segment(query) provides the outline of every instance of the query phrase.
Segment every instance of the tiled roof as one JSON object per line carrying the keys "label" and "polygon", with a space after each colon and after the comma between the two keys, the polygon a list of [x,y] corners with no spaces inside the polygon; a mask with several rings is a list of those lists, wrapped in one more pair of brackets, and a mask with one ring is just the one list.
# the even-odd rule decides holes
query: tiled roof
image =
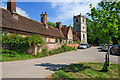
{"label": "tiled roof", "polygon": [[63,34],[66,39],[67,39],[67,35],[69,30],[69,27],[62,27],[61,29]]}
{"label": "tiled roof", "polygon": [[80,39],[75,35],[73,35],[73,41],[78,41],[76,40],[80,41]]}
{"label": "tiled roof", "polygon": [[14,18],[13,17],[10,12],[10,11],[7,10],[2,8],[2,27],[5,28],[13,29],[18,30],[29,32],[30,32],[43,35],[48,36],[62,38],[64,38],[63,34],[56,28],[54,28],[50,26],[48,26],[48,29],[46,28],[44,24],[41,23],[26,17],[19,15],[18,16],[18,20]]}

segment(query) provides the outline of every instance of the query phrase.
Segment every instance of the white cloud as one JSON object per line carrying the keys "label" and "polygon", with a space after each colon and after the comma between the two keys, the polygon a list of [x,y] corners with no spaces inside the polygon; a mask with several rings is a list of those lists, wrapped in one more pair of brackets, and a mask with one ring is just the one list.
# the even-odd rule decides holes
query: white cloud
{"label": "white cloud", "polygon": [[16,7],[16,12],[21,15],[27,17],[29,17],[27,13],[25,11],[18,7]]}
{"label": "white cloud", "polygon": [[[21,15],[29,18],[29,15],[26,13],[27,12],[18,7],[16,7],[16,12]],[[3,3],[2,4],[2,8],[7,9],[7,5]]]}
{"label": "white cloud", "polygon": [[51,22],[61,21],[63,23],[67,23],[68,21],[69,20],[73,18],[73,15],[77,15],[81,13],[83,14],[81,15],[86,15],[86,13],[90,12],[90,10],[89,5],[92,4],[93,4],[94,8],[95,7],[97,6],[98,2],[97,0],[95,1],[96,0],[89,1],[91,0],[85,0],[82,2],[79,1],[81,0],[68,0],[71,2],[63,2],[63,0],[59,0],[59,2],[53,1],[51,1],[51,6],[56,9],[55,11],[57,16],[53,17],[49,17],[48,21],[49,20]]}

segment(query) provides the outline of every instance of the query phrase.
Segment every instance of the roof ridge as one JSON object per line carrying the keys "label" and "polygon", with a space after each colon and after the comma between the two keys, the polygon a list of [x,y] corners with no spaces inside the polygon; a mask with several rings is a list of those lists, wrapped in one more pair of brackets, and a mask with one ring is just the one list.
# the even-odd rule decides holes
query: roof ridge
{"label": "roof ridge", "polygon": [[[32,19],[19,14],[18,15],[20,16],[28,19],[38,23],[43,24],[43,23],[37,21]],[[8,11],[10,14],[10,11],[6,9],[2,8],[4,10]],[[10,15],[12,16],[11,13]]]}

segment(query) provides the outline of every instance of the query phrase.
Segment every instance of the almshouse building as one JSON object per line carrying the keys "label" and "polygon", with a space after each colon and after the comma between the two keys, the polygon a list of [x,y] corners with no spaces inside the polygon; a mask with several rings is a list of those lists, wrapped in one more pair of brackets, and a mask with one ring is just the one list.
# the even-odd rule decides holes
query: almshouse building
{"label": "almshouse building", "polygon": [[[13,1],[11,0],[7,2],[7,9],[0,8],[2,12],[2,26],[0,26],[2,29],[2,33],[7,33],[9,35],[14,34],[14,33],[19,35],[23,36],[23,37],[27,35],[40,34],[43,39],[43,41],[44,39],[46,43],[45,46],[49,49],[56,49],[62,46],[62,43],[71,43],[72,45],[73,41],[81,40],[77,37],[78,36],[73,34],[73,29],[72,31],[71,26],[67,27],[67,25],[63,25],[61,28],[61,22],[56,22],[56,28],[55,28],[51,26],[47,25],[47,15],[46,11],[45,13],[42,12],[40,16],[41,18],[41,22],[36,21],[29,18],[25,17],[21,15],[16,12],[16,2],[14,2],[15,0]],[[59,46],[58,44],[59,42]]]}

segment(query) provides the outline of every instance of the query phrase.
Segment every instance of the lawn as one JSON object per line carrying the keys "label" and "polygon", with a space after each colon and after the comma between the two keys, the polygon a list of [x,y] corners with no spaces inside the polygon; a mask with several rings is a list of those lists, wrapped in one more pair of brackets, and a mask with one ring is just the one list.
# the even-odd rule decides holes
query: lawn
{"label": "lawn", "polygon": [[72,80],[76,80],[76,79],[80,78],[84,79],[82,78],[118,78],[119,74],[118,73],[118,65],[116,64],[111,64],[110,67],[110,71],[106,72],[102,72],[101,70],[102,70],[104,64],[102,63],[80,63],[78,64],[72,64],[64,68],[62,68],[58,71],[56,71],[53,75],[52,73],[52,78],[58,79],[59,78],[66,79],[71,78]]}
{"label": "lawn", "polygon": [[11,61],[20,60],[33,59],[34,57],[35,56],[25,54],[17,55],[6,54],[2,54],[2,61],[1,59],[2,62],[7,61]]}

